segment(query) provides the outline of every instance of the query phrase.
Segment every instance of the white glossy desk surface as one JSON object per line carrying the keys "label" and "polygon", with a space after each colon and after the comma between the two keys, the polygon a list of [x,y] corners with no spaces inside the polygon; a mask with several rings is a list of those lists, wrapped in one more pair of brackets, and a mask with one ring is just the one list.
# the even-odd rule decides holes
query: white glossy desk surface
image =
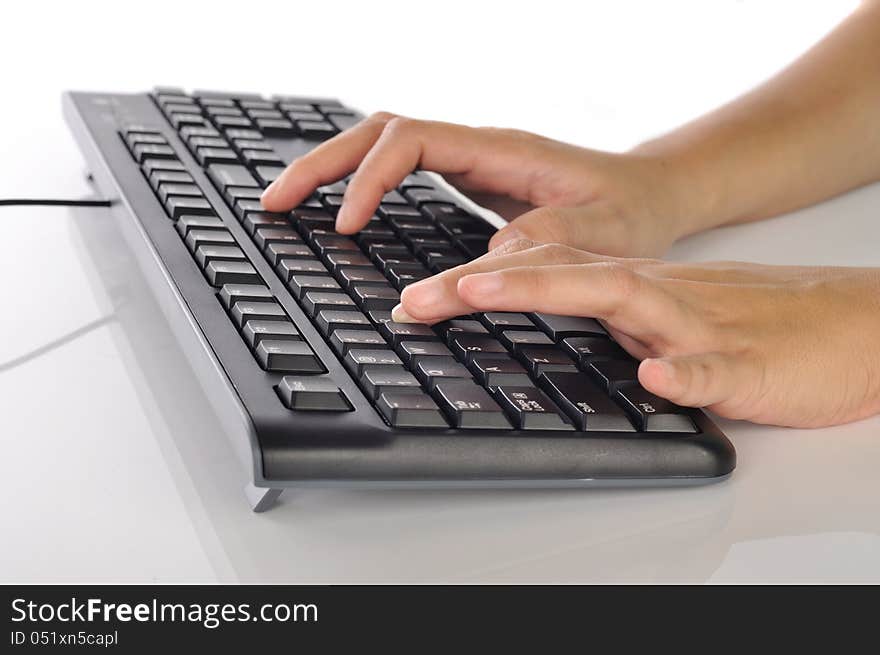
{"label": "white glossy desk surface", "polygon": [[[707,487],[671,490],[487,491],[361,491],[311,490],[286,493],[280,506],[263,515],[252,515],[242,495],[243,476],[214,417],[122,244],[84,236],[110,219],[104,210],[0,208],[2,316],[0,323],[0,473],[0,582],[143,582],[608,582],[880,581],[880,417],[832,429],[800,431],[720,421],[738,450],[739,466],[730,481]],[[675,247],[669,256],[680,259],[738,259],[782,263],[880,265],[880,187],[875,185],[789,217],[703,234]],[[87,191],[69,165],[55,169],[59,194]],[[107,316],[107,322],[26,359],[20,357]],[[77,160],[66,150],[60,161]]]}

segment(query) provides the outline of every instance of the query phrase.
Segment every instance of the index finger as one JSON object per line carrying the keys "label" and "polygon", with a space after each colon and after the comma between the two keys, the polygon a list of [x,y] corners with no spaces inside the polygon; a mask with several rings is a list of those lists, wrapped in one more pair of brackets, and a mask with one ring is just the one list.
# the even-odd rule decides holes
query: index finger
{"label": "index finger", "polygon": [[269,211],[280,212],[292,209],[312,194],[317,187],[337,181],[354,171],[382,133],[387,122],[396,116],[386,112],[380,112],[370,116],[351,128],[340,133],[289,164],[285,170],[262,194],[261,201],[264,208]]}

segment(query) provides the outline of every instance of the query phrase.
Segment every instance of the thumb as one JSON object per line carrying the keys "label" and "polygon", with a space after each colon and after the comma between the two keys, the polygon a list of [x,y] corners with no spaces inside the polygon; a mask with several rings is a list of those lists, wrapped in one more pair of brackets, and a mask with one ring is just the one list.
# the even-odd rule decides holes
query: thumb
{"label": "thumb", "polygon": [[528,239],[541,243],[559,243],[579,248],[584,246],[583,230],[584,210],[578,207],[540,207],[523,214],[512,221],[493,235],[489,245],[491,249],[511,240]]}
{"label": "thumb", "polygon": [[749,375],[742,357],[718,353],[707,353],[695,355],[646,359],[641,362],[638,372],[640,384],[649,391],[680,405],[692,407],[705,407],[736,400],[744,391],[749,389],[750,381],[755,378]]}

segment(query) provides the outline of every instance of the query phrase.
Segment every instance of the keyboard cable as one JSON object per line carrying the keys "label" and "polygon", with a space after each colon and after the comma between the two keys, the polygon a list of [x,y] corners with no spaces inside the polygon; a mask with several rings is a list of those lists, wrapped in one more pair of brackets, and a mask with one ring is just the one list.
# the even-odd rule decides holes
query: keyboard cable
{"label": "keyboard cable", "polygon": [[67,206],[90,207],[111,207],[113,203],[109,200],[97,199],[54,199],[32,198],[14,198],[12,199],[0,199],[0,206]]}

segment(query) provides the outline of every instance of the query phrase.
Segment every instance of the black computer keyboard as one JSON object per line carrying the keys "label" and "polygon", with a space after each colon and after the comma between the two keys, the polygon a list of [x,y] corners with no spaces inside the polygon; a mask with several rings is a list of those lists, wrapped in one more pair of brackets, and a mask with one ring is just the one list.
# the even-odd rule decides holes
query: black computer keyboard
{"label": "black computer keyboard", "polygon": [[543,314],[492,312],[463,316],[433,326],[395,323],[389,317],[405,286],[483,255],[495,229],[437,176],[416,170],[384,198],[369,224],[353,237],[335,233],[334,221],[345,191],[346,179],[323,186],[289,214],[265,212],[258,201],[263,189],[283,171],[286,163],[361,120],[358,112],[328,99],[159,89],[151,94],[68,93],[65,110],[102,193],[121,200],[115,209],[130,228],[127,235],[164,306],[208,392],[241,445],[257,488],[270,490],[310,483],[383,483],[564,484],[709,481],[728,475],[736,463],[733,447],[703,412],[679,407],[646,391],[637,382],[637,364],[594,319]]}

